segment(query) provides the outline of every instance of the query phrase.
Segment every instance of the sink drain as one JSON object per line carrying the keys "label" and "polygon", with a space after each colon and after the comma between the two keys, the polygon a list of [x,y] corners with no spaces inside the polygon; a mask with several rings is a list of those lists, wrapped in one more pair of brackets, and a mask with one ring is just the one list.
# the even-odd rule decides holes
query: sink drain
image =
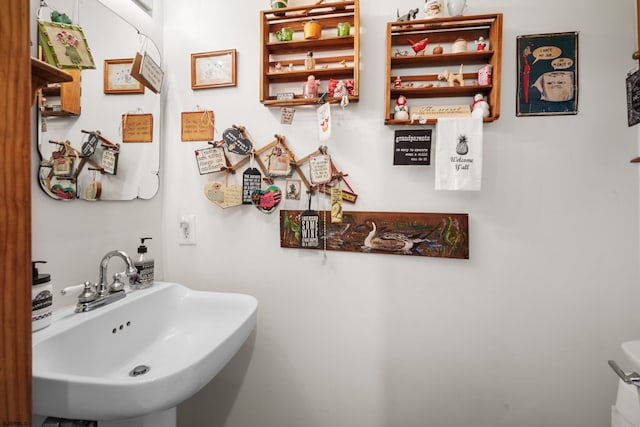
{"label": "sink drain", "polygon": [[139,365],[135,367],[129,372],[129,376],[135,377],[146,374],[150,369],[150,367],[146,365]]}

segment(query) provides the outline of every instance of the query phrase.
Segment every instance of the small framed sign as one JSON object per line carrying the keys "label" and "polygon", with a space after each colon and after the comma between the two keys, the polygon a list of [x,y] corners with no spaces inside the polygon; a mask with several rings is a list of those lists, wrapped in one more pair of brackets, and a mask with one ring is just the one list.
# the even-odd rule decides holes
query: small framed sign
{"label": "small framed sign", "polygon": [[191,83],[192,89],[200,89],[230,86],[236,86],[236,49],[191,54]]}
{"label": "small framed sign", "polygon": [[139,94],[144,93],[145,87],[137,80],[133,78],[130,74],[131,67],[133,63],[133,58],[125,58],[123,59],[108,59],[104,61],[104,79],[103,90],[105,94]]}
{"label": "small framed sign", "polygon": [[124,143],[139,142],[149,143],[153,141],[153,114],[122,114],[122,139]]}
{"label": "small framed sign", "polygon": [[197,162],[200,175],[208,174],[222,171],[227,165],[226,158],[223,147],[209,147],[201,149],[195,151],[195,155]]}
{"label": "small framed sign", "polygon": [[117,171],[119,151],[110,149],[107,149],[103,151],[102,157],[101,166],[104,172],[111,175],[116,175]]}
{"label": "small framed sign", "polygon": [[413,130],[396,130],[394,136],[394,156],[393,165],[429,165],[430,161],[432,134],[432,129],[417,129]]}
{"label": "small framed sign", "polygon": [[182,112],[181,117],[181,139],[183,142],[188,141],[211,141],[214,137],[214,115],[213,111],[198,111],[194,112]]}

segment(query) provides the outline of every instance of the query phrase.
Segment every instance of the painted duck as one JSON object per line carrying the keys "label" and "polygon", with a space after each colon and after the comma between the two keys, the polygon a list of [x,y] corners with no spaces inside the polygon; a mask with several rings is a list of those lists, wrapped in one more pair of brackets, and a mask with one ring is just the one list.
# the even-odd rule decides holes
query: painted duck
{"label": "painted duck", "polygon": [[415,245],[422,242],[428,241],[429,239],[411,238],[402,233],[394,232],[387,232],[378,234],[377,227],[374,221],[365,221],[371,230],[365,239],[362,248],[365,250],[376,250],[397,252],[401,252],[404,254],[410,254]]}

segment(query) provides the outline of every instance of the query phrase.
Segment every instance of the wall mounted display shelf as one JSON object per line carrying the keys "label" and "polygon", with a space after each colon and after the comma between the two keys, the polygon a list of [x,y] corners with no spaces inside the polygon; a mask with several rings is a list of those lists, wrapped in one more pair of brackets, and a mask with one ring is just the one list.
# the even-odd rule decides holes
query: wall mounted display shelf
{"label": "wall mounted display shelf", "polygon": [[[394,119],[394,109],[397,98],[402,95],[406,97],[408,106],[417,106],[461,104],[471,105],[475,94],[480,93],[485,96],[490,106],[490,115],[483,120],[489,122],[496,120],[500,114],[500,92],[502,45],[502,14],[486,14],[471,16],[462,16],[424,20],[393,22],[387,23],[386,99],[385,125],[421,124],[417,121]],[[461,64],[465,84],[450,87],[447,82],[438,79],[440,73],[446,70],[452,73],[460,72]],[[487,64],[491,66],[491,83],[487,85],[479,85],[477,81],[479,68]],[[426,40],[427,45],[420,54],[415,53],[412,44]],[[485,50],[477,50],[477,42],[482,37],[486,44]],[[442,47],[442,53],[436,54],[432,50],[438,46]],[[436,124],[436,118],[429,118],[425,124]]]}
{"label": "wall mounted display shelf", "polygon": [[[329,92],[324,99],[329,102],[341,102],[339,97],[331,97],[328,89],[330,81],[344,80],[350,83],[349,102],[358,101],[359,79],[359,7],[358,0],[345,1],[261,11],[261,50],[262,54],[260,100],[265,106],[291,106],[316,104],[324,92]],[[321,83],[316,96],[303,97],[303,87],[311,74]],[[313,19],[322,28],[318,38],[305,38],[305,27]],[[311,51],[314,64],[311,69],[304,63],[308,56]],[[338,36],[338,24],[347,29],[343,36]],[[291,36],[284,36],[285,31]]]}

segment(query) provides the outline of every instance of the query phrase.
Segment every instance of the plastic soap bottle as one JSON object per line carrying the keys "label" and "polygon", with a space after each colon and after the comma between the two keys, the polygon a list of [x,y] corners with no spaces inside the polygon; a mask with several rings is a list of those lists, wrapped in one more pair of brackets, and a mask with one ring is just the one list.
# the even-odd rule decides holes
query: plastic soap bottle
{"label": "plastic soap bottle", "polygon": [[49,274],[40,274],[36,266],[37,263],[46,263],[46,261],[32,261],[32,331],[36,331],[48,326],[51,324],[52,316],[52,305],[53,299],[51,277]]}
{"label": "plastic soap bottle", "polygon": [[135,283],[131,283],[130,285],[132,289],[143,289],[152,286],[154,282],[154,259],[147,254],[148,250],[144,243],[147,240],[152,239],[148,237],[140,238],[140,245],[137,250],[138,256],[134,263],[134,265],[138,272],[138,279]]}

